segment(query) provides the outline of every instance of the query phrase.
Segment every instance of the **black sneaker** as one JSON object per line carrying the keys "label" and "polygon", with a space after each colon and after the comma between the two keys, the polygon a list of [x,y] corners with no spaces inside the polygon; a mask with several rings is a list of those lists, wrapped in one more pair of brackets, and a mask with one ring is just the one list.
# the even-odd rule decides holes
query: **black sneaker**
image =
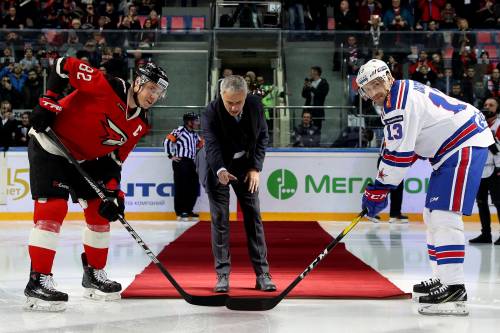
{"label": "black sneaker", "polygon": [[405,224],[409,222],[409,220],[408,216],[403,215],[400,215],[396,216],[391,216],[389,220],[389,223],[394,224]]}
{"label": "black sneaker", "polygon": [[188,213],[188,215],[191,221],[195,221],[195,222],[199,221],[199,214],[193,212],[189,212],[191,213]]}
{"label": "black sneaker", "polygon": [[500,236],[494,243],[494,245],[500,245]]}
{"label": "black sneaker", "polygon": [[423,281],[418,284],[413,285],[413,292],[416,293],[424,294],[428,294],[433,290],[438,287],[442,285],[439,279],[437,278],[430,278],[430,279]]}
{"label": "black sneaker", "polygon": [[217,274],[217,280],[216,284],[214,288],[214,292],[219,293],[225,293],[229,291],[229,274]]}
{"label": "black sneaker", "polygon": [[84,297],[91,299],[98,300],[103,300],[107,301],[116,300],[121,298],[120,293],[122,289],[121,284],[115,281],[109,280],[106,273],[103,269],[95,269],[88,265],[87,259],[85,253],[82,253],[82,261],[84,272],[82,280],[82,286],[85,288]]}
{"label": "black sneaker", "polygon": [[46,311],[50,312],[63,311],[66,309],[66,304],[68,301],[68,295],[55,289],[55,283],[51,274],[44,274],[32,271],[27,285],[24,291],[24,293],[27,298],[25,309],[35,311]]}
{"label": "black sneaker", "polygon": [[469,243],[472,244],[490,244],[492,243],[492,239],[491,234],[480,234],[480,235],[474,238],[469,240]]}
{"label": "black sneaker", "polygon": [[256,280],[256,284],[255,288],[258,290],[269,292],[274,291],[276,291],[276,286],[273,282],[269,273],[264,273],[257,276]]}
{"label": "black sneaker", "polygon": [[467,299],[467,295],[465,287],[463,284],[455,285],[443,285],[433,290],[426,296],[421,296],[419,299],[420,306],[418,310],[420,314],[429,315],[452,315],[465,316],[469,314],[466,304]]}
{"label": "black sneaker", "polygon": [[178,220],[185,222],[189,221],[189,214],[187,213],[182,213],[180,214],[182,215],[178,216]]}

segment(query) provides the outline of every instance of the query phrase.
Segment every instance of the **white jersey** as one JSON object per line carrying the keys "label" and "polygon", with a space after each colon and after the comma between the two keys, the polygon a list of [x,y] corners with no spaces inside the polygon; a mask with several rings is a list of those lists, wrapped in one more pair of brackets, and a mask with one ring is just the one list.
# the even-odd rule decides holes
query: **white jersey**
{"label": "white jersey", "polygon": [[391,90],[384,104],[381,116],[382,121],[385,126],[384,131],[385,144],[379,169],[377,181],[384,184],[396,186],[402,181],[407,170],[418,158],[428,159],[435,170],[458,149],[468,146],[487,147],[493,143],[493,137],[486,121],[481,112],[471,105],[448,96],[438,90],[411,80],[398,80],[392,85]]}

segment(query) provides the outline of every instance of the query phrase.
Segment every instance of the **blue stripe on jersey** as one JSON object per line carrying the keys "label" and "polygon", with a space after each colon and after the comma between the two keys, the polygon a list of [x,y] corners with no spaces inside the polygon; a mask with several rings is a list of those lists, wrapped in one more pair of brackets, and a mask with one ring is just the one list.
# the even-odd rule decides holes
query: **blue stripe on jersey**
{"label": "blue stripe on jersey", "polygon": [[456,131],[447,139],[443,143],[439,148],[436,153],[433,157],[429,159],[431,165],[438,163],[448,152],[452,151],[466,141],[475,135],[483,131],[475,122],[475,116],[472,116],[469,120]]}
{"label": "blue stripe on jersey", "polygon": [[[409,89],[409,84],[410,86],[409,80],[396,80],[393,84],[390,90],[389,98],[384,105],[384,111],[386,114],[394,110],[400,110],[405,108],[406,103]],[[400,92],[401,88],[404,90]]]}

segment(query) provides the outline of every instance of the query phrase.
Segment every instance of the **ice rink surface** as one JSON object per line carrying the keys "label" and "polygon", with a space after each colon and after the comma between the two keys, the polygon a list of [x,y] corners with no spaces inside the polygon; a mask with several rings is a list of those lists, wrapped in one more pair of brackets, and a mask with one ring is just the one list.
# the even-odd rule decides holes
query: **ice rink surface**
{"label": "ice rink surface", "polygon": [[[68,309],[61,313],[40,313],[26,312],[22,309],[25,299],[23,291],[28,279],[29,263],[27,244],[32,222],[1,222],[0,224],[0,332],[185,332],[229,332],[233,333],[298,332],[350,332],[409,332],[477,333],[500,332],[500,245],[466,246],[465,270],[470,312],[468,317],[430,317],[417,314],[415,304],[407,300],[285,300],[272,310],[265,312],[234,312],[225,308],[213,308],[192,306],[181,299],[128,299],[105,303],[83,299],[81,283],[82,271],[80,260],[82,222],[64,222],[53,271],[58,290],[69,293]],[[410,292],[413,284],[431,276],[427,260],[424,224],[412,222],[408,225],[392,225],[381,223],[362,222],[344,238],[347,249],[389,279],[404,291]],[[119,281],[125,288],[150,260],[119,222],[112,225],[111,242],[107,271],[110,278]],[[154,252],[159,253],[163,247],[183,233],[193,223],[177,222],[130,222]],[[322,227],[335,237],[349,223],[343,222],[322,222]],[[479,223],[466,223],[466,239],[478,236]],[[494,239],[499,238],[498,225],[494,222]]]}

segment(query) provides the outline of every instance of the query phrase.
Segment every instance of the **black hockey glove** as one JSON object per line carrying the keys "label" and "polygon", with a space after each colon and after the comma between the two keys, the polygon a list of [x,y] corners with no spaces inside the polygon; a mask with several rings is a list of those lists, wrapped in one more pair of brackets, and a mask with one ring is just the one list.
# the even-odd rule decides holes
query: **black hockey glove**
{"label": "black hockey glove", "polygon": [[119,215],[124,216],[125,205],[124,198],[124,193],[120,190],[109,190],[105,189],[106,198],[100,203],[98,211],[101,216],[105,218],[111,222],[118,220]]}
{"label": "black hockey glove", "polygon": [[32,127],[38,132],[43,132],[50,126],[54,123],[57,113],[62,112],[62,106],[54,98],[50,96],[45,95],[39,98],[39,104],[35,106],[34,110],[31,114],[31,119],[30,119]]}

